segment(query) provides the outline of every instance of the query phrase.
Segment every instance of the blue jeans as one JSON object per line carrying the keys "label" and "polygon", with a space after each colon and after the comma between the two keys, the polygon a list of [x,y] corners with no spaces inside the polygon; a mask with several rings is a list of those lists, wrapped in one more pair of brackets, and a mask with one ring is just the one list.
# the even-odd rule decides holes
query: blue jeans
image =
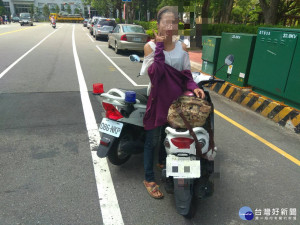
{"label": "blue jeans", "polygon": [[[166,153],[165,148],[163,144],[166,136],[165,131],[166,126],[161,126],[151,130],[146,130],[144,149],[144,164],[145,180],[148,182],[153,182],[155,181],[154,176],[153,166],[154,156],[154,151],[158,144],[159,144],[159,163],[161,164],[165,163]],[[159,142],[160,139],[160,144]]]}

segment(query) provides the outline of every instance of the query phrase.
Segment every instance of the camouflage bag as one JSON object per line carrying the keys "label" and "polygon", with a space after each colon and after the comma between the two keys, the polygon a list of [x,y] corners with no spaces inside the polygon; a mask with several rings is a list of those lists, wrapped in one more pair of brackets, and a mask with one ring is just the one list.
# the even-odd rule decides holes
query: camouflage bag
{"label": "camouflage bag", "polygon": [[172,103],[169,109],[167,119],[171,127],[176,128],[187,128],[184,122],[178,113],[180,110],[184,116],[193,129],[195,127],[200,127],[204,125],[210,113],[212,108],[209,102],[200,98],[196,97],[182,95],[176,100]]}

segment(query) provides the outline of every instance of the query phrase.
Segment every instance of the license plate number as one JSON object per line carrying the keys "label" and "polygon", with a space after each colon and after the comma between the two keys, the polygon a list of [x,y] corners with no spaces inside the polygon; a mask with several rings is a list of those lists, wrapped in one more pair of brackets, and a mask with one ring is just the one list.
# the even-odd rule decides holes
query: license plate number
{"label": "license plate number", "polygon": [[99,130],[100,132],[105,133],[111,135],[115,137],[119,137],[121,133],[123,125],[123,123],[116,122],[106,118],[103,118],[100,125]]}
{"label": "license plate number", "polygon": [[201,174],[200,160],[192,160],[188,157],[178,157],[173,155],[169,155],[167,158],[166,163],[166,171],[167,177],[172,176],[176,178],[198,178],[202,175]]}
{"label": "license plate number", "polygon": [[141,38],[133,38],[133,41],[140,42],[141,40]]}

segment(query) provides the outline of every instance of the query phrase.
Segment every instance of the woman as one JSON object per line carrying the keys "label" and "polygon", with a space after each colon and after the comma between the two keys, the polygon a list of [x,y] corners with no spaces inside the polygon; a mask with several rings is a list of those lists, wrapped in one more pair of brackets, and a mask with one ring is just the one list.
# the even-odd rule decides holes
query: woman
{"label": "woman", "polygon": [[[155,183],[153,167],[153,153],[159,138],[160,133],[164,133],[164,129],[167,123],[167,116],[169,105],[187,90],[193,91],[197,97],[205,98],[204,91],[198,87],[196,83],[193,81],[190,69],[190,64],[188,52],[185,44],[179,41],[174,40],[173,35],[177,35],[178,29],[178,15],[176,7],[166,6],[161,9],[157,14],[158,34],[154,32],[155,40],[147,43],[144,47],[144,52],[145,56],[140,75],[148,74],[151,82],[148,91],[149,99],[148,97],[147,107],[144,119],[144,128],[146,131],[146,137],[144,149],[144,165],[145,177],[144,184],[149,194],[154,198],[159,199],[163,197],[163,193],[159,190],[159,186]],[[163,158],[166,154],[160,154],[159,163],[163,163]],[[165,148],[162,146],[161,151]]]}

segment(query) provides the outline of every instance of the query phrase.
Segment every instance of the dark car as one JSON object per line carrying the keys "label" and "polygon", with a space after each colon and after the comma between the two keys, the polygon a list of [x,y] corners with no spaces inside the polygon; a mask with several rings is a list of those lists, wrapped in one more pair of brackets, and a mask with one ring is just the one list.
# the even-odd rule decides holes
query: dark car
{"label": "dark car", "polygon": [[83,27],[87,27],[88,19],[85,19],[83,22]]}
{"label": "dark car", "polygon": [[[95,23],[93,27],[93,33],[92,31],[93,36],[97,39],[97,38],[102,36],[103,37],[105,36],[107,39],[109,31],[111,31],[115,28],[116,24],[115,20],[114,19],[104,18],[99,18]],[[106,26],[106,27],[104,30],[103,27]],[[104,35],[101,35],[102,34]]]}
{"label": "dark car", "polygon": [[18,17],[13,17],[12,20],[13,23],[18,22],[19,22],[20,18]]}

